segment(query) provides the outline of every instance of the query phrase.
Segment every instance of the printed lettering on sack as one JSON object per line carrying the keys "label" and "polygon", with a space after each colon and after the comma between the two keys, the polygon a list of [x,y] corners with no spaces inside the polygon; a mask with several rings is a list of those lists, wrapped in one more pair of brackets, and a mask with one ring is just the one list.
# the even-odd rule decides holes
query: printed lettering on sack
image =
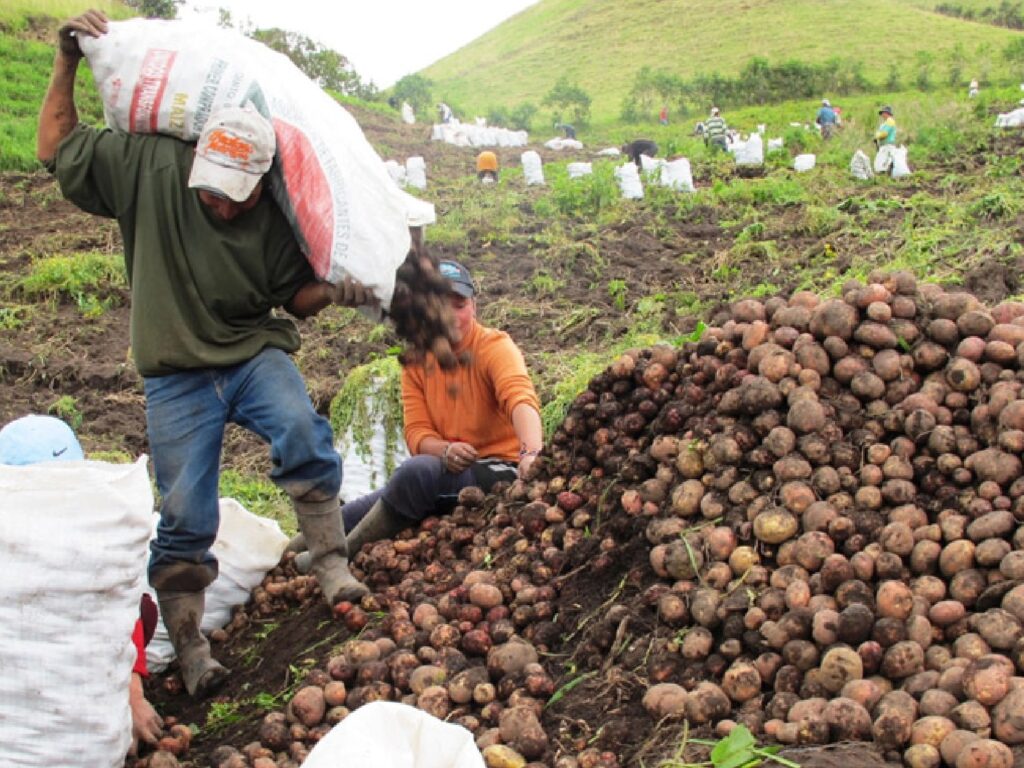
{"label": "printed lettering on sack", "polygon": [[187,108],[188,94],[180,92],[175,94],[172,100],[168,126],[168,130],[178,136],[183,138],[185,133],[185,126],[187,114]]}
{"label": "printed lettering on sack", "polygon": [[194,115],[193,126],[196,133],[201,133],[211,111],[219,87],[219,83],[228,65],[224,59],[216,59],[211,65],[200,93]]}
{"label": "printed lettering on sack", "polygon": [[159,107],[167,82],[168,76],[177,54],[175,50],[149,49],[144,57],[139,77],[133,92],[128,128],[132,132],[156,132]]}
{"label": "printed lettering on sack", "polygon": [[108,108],[112,109],[116,109],[118,101],[123,85],[123,81],[121,77],[115,77],[110,80],[109,93],[106,100]]}

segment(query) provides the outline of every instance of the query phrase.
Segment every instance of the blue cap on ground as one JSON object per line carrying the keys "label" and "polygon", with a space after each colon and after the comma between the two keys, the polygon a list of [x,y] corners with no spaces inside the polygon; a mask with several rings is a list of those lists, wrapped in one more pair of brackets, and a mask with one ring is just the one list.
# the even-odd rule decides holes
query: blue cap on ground
{"label": "blue cap on ground", "polygon": [[15,465],[28,465],[42,462],[53,461],[84,460],[84,455],[80,445],[72,429],[64,421],[51,416],[29,415],[10,422],[0,430],[0,464]]}

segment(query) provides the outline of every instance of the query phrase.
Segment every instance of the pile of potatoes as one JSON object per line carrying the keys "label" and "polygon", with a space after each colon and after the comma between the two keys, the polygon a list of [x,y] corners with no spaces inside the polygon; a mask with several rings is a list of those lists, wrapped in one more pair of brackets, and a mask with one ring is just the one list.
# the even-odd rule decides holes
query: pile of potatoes
{"label": "pile of potatoes", "polygon": [[[556,473],[619,476],[629,482],[619,497],[619,513],[647,520],[651,567],[661,579],[643,594],[664,627],[646,666],[651,685],[642,702],[655,720],[672,714],[727,732],[737,721],[775,741],[799,745],[860,738],[897,752],[914,768],[1012,766],[1011,745],[1024,744],[1024,523],[1024,483],[1020,454],[1024,447],[1024,303],[1006,302],[988,310],[971,295],[918,284],[910,273],[873,274],[868,285],[850,281],[836,300],[801,292],[786,300],[740,300],[718,318],[699,343],[626,353],[590,384],[552,440],[551,459]],[[590,639],[594,660],[608,652],[609,633],[597,631]]]}
{"label": "pile of potatoes", "polygon": [[[1012,768],[1012,746],[1024,744],[1024,419],[1024,302],[985,308],[971,295],[919,284],[904,272],[844,285],[841,298],[825,299],[802,291],[787,299],[741,300],[716,317],[699,342],[632,351],[617,358],[576,400],[535,467],[535,476],[485,494],[465,488],[453,513],[366,547],[352,561],[373,594],[337,611],[353,638],[312,671],[285,711],[266,715],[257,743],[216,753],[217,768],[297,766],[317,740],[354,708],[378,699],[401,700],[472,730],[490,768],[615,768],[628,757],[601,740],[567,747],[544,705],[564,683],[564,660],[571,657],[575,675],[620,667],[647,680],[633,698],[653,730],[666,716],[725,733],[741,722],[762,739],[793,745],[868,740],[915,768]],[[567,583],[584,579],[614,595],[625,570],[630,589],[584,618],[561,599]],[[282,592],[309,600],[309,583],[279,573],[263,586],[265,611]]]}

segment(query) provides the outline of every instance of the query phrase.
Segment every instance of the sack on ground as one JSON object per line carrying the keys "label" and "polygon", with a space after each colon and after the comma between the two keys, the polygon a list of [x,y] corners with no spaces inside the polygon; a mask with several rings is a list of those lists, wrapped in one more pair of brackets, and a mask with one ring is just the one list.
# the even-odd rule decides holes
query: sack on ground
{"label": "sack on ground", "polygon": [[130,742],[131,718],[128,701],[129,680],[137,654],[131,636],[137,620],[148,554],[147,547],[153,501],[145,457],[133,464],[75,461],[0,468],[0,626],[0,736],[4,765],[25,768],[122,768]]}
{"label": "sack on ground", "polygon": [[592,164],[588,162],[574,162],[567,164],[566,168],[569,178],[578,178],[592,173]]}
{"label": "sack on ground", "polygon": [[[233,498],[223,498],[219,500],[220,522],[216,540],[211,550],[218,560],[219,570],[217,578],[205,590],[205,608],[201,628],[207,634],[229,623],[234,607],[247,603],[253,589],[260,584],[268,571],[277,566],[289,540],[276,521],[252,514]],[[163,671],[175,656],[166,628],[161,619],[146,650],[147,662],[152,673]]]}
{"label": "sack on ground", "polygon": [[674,160],[665,162],[660,169],[660,181],[661,185],[680,191],[695,192],[690,161],[686,158],[678,158]]}
{"label": "sack on ground", "polygon": [[420,156],[412,156],[407,159],[405,168],[406,172],[406,184],[417,189],[425,189],[427,185],[426,172],[426,168],[424,158]]}
{"label": "sack on ground", "polygon": [[807,153],[798,155],[794,159],[794,170],[797,172],[805,172],[813,169],[816,164],[816,154]]}
{"label": "sack on ground", "polygon": [[529,150],[521,154],[521,159],[525,180],[527,185],[544,185],[545,181],[543,173],[542,161],[540,156],[535,150]]}
{"label": "sack on ground", "polygon": [[760,134],[754,133],[743,144],[738,144],[735,153],[735,160],[737,165],[759,165],[763,164],[764,158],[764,147],[762,138]]}
{"label": "sack on ground", "polygon": [[857,150],[852,157],[850,165],[850,172],[856,178],[862,180],[868,180],[874,177],[871,161],[867,155],[861,150]]}
{"label": "sack on ground", "polygon": [[461,726],[443,721],[409,705],[394,702],[378,701],[360,707],[347,716],[317,743],[303,763],[303,768],[340,768],[344,766],[386,766],[390,768],[484,768],[485,763],[470,732]]}
{"label": "sack on ground", "polygon": [[908,150],[905,146],[901,146],[894,152],[891,172],[893,178],[903,178],[911,175],[911,170],[909,167],[907,158],[908,154]]}
{"label": "sack on ground", "polygon": [[892,145],[883,145],[878,150],[875,157],[873,165],[873,169],[876,174],[885,174],[889,173],[892,167],[895,156],[896,147]]}
{"label": "sack on ground", "polygon": [[630,199],[642,199],[644,195],[643,188],[638,170],[635,164],[631,161],[615,168],[614,174],[618,182],[621,192],[623,198]]}
{"label": "sack on ground", "polygon": [[130,132],[167,134],[187,141],[196,141],[210,114],[223,107],[251,103],[273,121],[278,144],[274,165],[270,173],[271,192],[283,210],[317,276],[335,283],[348,275],[370,288],[386,309],[390,304],[397,269],[403,262],[410,247],[408,198],[399,194],[381,161],[351,114],[299,70],[287,57],[236,32],[183,21],[136,19],[109,23],[109,32],[99,38],[81,37],[81,45],[91,67],[101,96],[108,125]]}
{"label": "sack on ground", "polygon": [[995,127],[1002,128],[1014,128],[1024,126],[1024,107],[1006,113],[1001,113],[997,115]]}

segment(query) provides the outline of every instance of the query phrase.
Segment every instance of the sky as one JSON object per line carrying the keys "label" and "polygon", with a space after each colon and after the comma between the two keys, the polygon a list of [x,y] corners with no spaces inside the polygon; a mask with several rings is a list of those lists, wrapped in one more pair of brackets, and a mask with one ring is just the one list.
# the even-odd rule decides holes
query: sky
{"label": "sky", "polygon": [[372,80],[379,88],[386,88],[405,75],[416,72],[475,39],[507,18],[533,4],[538,0],[189,0],[178,12],[179,18],[200,18],[216,24],[220,7],[229,10],[236,27],[249,20],[257,27],[275,27],[301,33],[347,57],[364,82]]}

